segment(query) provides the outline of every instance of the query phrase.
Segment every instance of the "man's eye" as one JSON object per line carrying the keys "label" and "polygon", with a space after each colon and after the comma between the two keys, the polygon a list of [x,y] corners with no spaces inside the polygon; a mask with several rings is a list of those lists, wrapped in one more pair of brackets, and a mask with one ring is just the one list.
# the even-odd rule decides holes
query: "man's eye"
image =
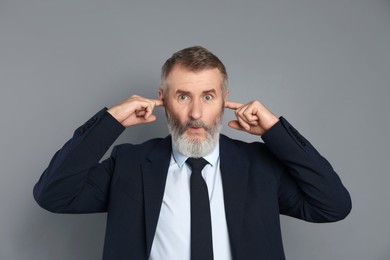
{"label": "man's eye", "polygon": [[186,95],[179,95],[178,99],[179,97],[179,101],[184,101],[188,99],[188,96]]}
{"label": "man's eye", "polygon": [[206,95],[205,97],[204,95],[204,100],[207,101],[208,101],[212,100],[212,96],[210,95]]}

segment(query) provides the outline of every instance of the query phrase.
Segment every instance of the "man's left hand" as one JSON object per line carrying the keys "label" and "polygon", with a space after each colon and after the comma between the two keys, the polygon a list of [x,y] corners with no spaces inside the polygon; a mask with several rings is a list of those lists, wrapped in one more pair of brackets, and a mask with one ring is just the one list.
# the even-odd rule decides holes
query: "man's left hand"
{"label": "man's left hand", "polygon": [[235,110],[237,120],[230,121],[228,125],[233,128],[238,130],[245,131],[251,134],[258,135],[263,135],[267,131],[275,124],[280,120],[262,104],[258,101],[255,100],[245,104],[234,102],[225,101],[225,107],[230,109]]}

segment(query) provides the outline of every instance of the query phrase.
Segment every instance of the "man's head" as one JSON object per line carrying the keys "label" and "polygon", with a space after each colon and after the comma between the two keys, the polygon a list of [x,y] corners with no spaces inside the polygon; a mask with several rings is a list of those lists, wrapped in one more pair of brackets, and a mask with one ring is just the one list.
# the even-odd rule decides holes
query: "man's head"
{"label": "man's head", "polygon": [[190,71],[194,72],[198,72],[204,70],[217,68],[219,71],[222,78],[221,81],[222,85],[221,85],[223,92],[227,91],[228,80],[228,76],[224,65],[219,59],[219,58],[205,48],[200,46],[194,46],[192,47],[186,48],[175,53],[166,61],[162,68],[161,72],[161,76],[160,89],[164,91],[169,87],[168,77],[171,72],[175,66],[179,66]]}
{"label": "man's head", "polygon": [[206,155],[212,151],[219,139],[219,134],[221,129],[224,104],[228,94],[227,85],[227,75],[225,67],[219,59],[213,54],[203,47],[196,46],[187,48],[175,53],[162,67],[161,79],[161,83],[159,91],[159,98],[163,100],[168,122],[168,128],[172,136],[173,143],[178,148],[181,153],[191,157],[201,157]]}

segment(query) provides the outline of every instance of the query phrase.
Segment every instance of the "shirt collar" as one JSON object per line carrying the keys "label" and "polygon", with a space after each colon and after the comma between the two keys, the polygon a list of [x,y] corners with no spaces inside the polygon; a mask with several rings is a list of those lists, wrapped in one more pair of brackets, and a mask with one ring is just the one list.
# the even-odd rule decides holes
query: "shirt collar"
{"label": "shirt collar", "polygon": [[[219,157],[219,143],[218,141],[214,148],[210,153],[203,157],[211,166],[215,166]],[[185,162],[188,158],[188,156],[182,154],[172,142],[172,154],[175,161],[178,165],[180,169],[184,164]]]}

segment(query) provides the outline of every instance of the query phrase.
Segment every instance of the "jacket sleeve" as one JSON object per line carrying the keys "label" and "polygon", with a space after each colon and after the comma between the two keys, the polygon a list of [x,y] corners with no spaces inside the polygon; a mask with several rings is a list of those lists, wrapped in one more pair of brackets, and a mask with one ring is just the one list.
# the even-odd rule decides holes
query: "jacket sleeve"
{"label": "jacket sleeve", "polygon": [[339,177],[327,160],[319,154],[313,146],[285,119],[281,117],[279,122],[263,135],[262,138],[266,145],[281,163],[273,165],[277,171],[282,173],[280,176],[278,193],[280,213],[286,215],[312,222],[334,222],[345,218],[351,210],[351,199],[349,193],[343,185]]}
{"label": "jacket sleeve", "polygon": [[35,199],[40,206],[52,212],[61,213],[84,213],[103,212],[107,210],[107,205],[108,191],[115,162],[115,147],[110,157],[101,163],[98,162],[125,128],[108,113],[106,109],[102,109],[84,124],[75,131],[73,136],[53,157],[48,167],[43,173],[33,190],[33,194]]}

